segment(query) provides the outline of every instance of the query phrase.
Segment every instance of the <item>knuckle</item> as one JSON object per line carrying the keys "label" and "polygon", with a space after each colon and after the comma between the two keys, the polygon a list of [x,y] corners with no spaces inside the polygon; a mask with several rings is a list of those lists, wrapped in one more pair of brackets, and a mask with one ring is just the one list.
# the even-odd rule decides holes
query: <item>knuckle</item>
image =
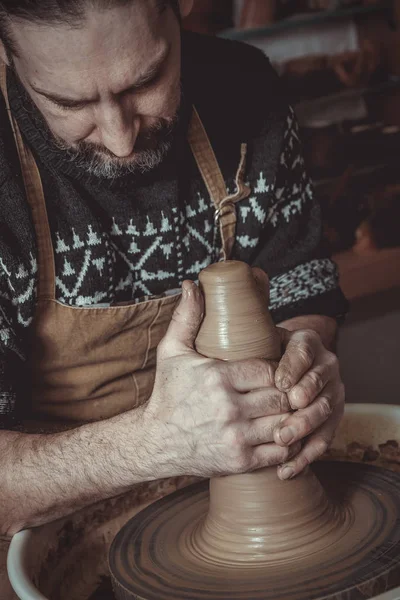
{"label": "knuckle", "polygon": [[272,423],[268,425],[267,424],[263,425],[259,432],[261,443],[268,443],[272,441],[273,440],[274,432],[274,426]]}
{"label": "knuckle", "polygon": [[298,360],[302,362],[303,364],[307,366],[311,366],[313,363],[314,359],[314,355],[312,349],[310,345],[303,343],[299,343],[297,349],[297,356]]}
{"label": "knuckle", "polygon": [[308,377],[313,387],[314,388],[318,391],[322,390],[324,386],[324,380],[323,375],[319,372],[314,370],[309,372]]}
{"label": "knuckle", "polygon": [[275,466],[286,463],[291,457],[292,448],[284,447],[277,447],[257,457],[257,461],[252,463],[251,470],[262,468]]}
{"label": "knuckle", "polygon": [[299,459],[295,461],[296,465],[296,471],[299,473],[305,471],[307,468],[313,461],[307,454],[303,453]]}
{"label": "knuckle", "polygon": [[240,407],[233,402],[227,393],[222,393],[217,399],[218,413],[223,422],[230,424],[235,423],[240,419],[241,413]]}
{"label": "knuckle", "polygon": [[289,395],[291,400],[291,404],[294,410],[303,409],[307,408],[310,403],[312,399],[306,389],[301,385],[297,385],[294,389]]}
{"label": "knuckle", "polygon": [[263,467],[269,467],[278,465],[282,465],[286,463],[291,460],[292,454],[292,449],[288,447],[283,447],[275,449],[277,450],[271,453],[266,456],[264,461]]}
{"label": "knuckle", "polygon": [[301,332],[302,338],[303,343],[310,345],[314,345],[315,343],[320,341],[320,337],[317,332],[311,329],[306,329]]}
{"label": "knuckle", "polygon": [[266,414],[284,414],[288,413],[291,409],[286,393],[275,390],[271,392],[271,389],[265,391],[262,395],[262,399],[260,402],[260,408],[264,410]]}
{"label": "knuckle", "polygon": [[333,406],[332,408],[331,400],[327,397],[321,397],[319,401],[319,405],[322,417],[326,418],[329,417],[332,412]]}
{"label": "knuckle", "polygon": [[325,454],[329,448],[329,444],[327,440],[325,438],[318,436],[320,437],[316,437],[313,443],[314,450],[315,454],[315,458],[317,458]]}
{"label": "knuckle", "polygon": [[308,435],[313,429],[312,424],[309,417],[305,414],[301,414],[303,415],[298,415],[297,420],[297,428],[302,438]]}
{"label": "knuckle", "polygon": [[277,369],[277,365],[272,363],[269,361],[264,360],[262,361],[263,365],[263,369],[266,378],[269,382],[274,383],[275,379],[275,374]]}
{"label": "knuckle", "polygon": [[238,428],[233,425],[231,425],[224,428],[222,435],[222,440],[225,447],[231,452],[233,457],[240,455],[245,448],[244,437],[238,429]]}
{"label": "knuckle", "polygon": [[249,453],[249,452],[244,449],[236,455],[231,461],[229,467],[230,472],[234,474],[239,474],[247,472],[253,469],[253,462]]}
{"label": "knuckle", "polygon": [[225,379],[218,365],[214,363],[209,364],[204,370],[203,376],[203,380],[204,386],[208,389],[217,389],[223,387],[225,383]]}
{"label": "knuckle", "polygon": [[284,414],[289,412],[291,409],[290,403],[286,393],[284,392],[280,392],[277,399],[277,404],[276,408],[278,409],[280,414]]}
{"label": "knuckle", "polygon": [[249,364],[252,368],[256,376],[258,376],[262,379],[268,382],[274,382],[275,374],[276,369],[274,365],[267,361],[262,359],[253,359]]}
{"label": "knuckle", "polygon": [[326,351],[326,356],[325,361],[328,366],[332,368],[338,367],[339,365],[339,361],[337,355],[330,351]]}
{"label": "knuckle", "polygon": [[252,462],[249,458],[247,454],[242,454],[236,466],[235,472],[239,474],[248,472],[253,469],[252,468]]}
{"label": "knuckle", "polygon": [[248,364],[251,365],[255,370],[257,369],[261,371],[263,371],[265,366],[267,363],[263,359],[259,358],[249,359]]}

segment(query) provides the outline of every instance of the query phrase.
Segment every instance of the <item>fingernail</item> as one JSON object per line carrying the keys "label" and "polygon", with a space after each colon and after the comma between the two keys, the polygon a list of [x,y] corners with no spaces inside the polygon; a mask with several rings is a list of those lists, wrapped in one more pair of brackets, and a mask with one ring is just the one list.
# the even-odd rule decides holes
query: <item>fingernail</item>
{"label": "fingernail", "polygon": [[182,285],[182,299],[185,300],[188,298],[188,287],[185,281]]}
{"label": "fingernail", "polygon": [[185,290],[186,298],[190,297],[193,293],[194,294],[196,287],[192,281],[188,280],[186,281],[185,281],[183,285],[183,289]]}
{"label": "fingernail", "polygon": [[305,391],[299,386],[295,386],[291,391],[289,397],[289,402],[293,410],[297,410],[302,408],[306,408],[310,403],[311,400],[308,397]]}
{"label": "fingernail", "polygon": [[293,468],[288,466],[282,468],[280,473],[281,479],[287,480],[292,478],[293,477],[295,473]]}
{"label": "fingernail", "polygon": [[291,382],[289,378],[288,377],[284,377],[281,381],[281,388],[284,390],[289,390],[291,387]]}
{"label": "fingernail", "polygon": [[293,429],[289,427],[283,427],[283,428],[279,430],[279,436],[281,440],[284,444],[288,444],[289,443],[294,439],[295,435]]}

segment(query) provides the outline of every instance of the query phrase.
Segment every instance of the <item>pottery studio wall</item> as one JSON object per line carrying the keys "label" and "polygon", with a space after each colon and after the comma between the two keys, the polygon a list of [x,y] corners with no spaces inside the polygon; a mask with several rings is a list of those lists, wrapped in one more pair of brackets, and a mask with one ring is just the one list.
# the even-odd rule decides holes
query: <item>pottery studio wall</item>
{"label": "pottery studio wall", "polygon": [[340,333],[339,348],[348,401],[400,403],[396,372],[400,365],[400,124],[400,1],[379,0],[196,0],[193,14],[185,26],[190,29],[241,40],[261,48],[269,57],[285,84],[300,123],[307,164],[323,209],[325,242],[339,266],[343,287],[351,302],[350,314]]}

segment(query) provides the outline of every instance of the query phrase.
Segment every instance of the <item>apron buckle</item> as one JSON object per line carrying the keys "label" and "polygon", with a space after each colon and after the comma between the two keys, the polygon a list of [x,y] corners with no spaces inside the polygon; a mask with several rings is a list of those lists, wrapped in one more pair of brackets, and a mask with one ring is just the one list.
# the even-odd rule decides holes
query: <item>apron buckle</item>
{"label": "apron buckle", "polygon": [[235,210],[235,202],[233,201],[228,201],[224,203],[223,204],[223,205],[216,209],[214,215],[215,222],[218,223],[220,218],[227,214],[227,213],[224,212],[225,207],[229,209],[228,213],[229,212],[234,212]]}

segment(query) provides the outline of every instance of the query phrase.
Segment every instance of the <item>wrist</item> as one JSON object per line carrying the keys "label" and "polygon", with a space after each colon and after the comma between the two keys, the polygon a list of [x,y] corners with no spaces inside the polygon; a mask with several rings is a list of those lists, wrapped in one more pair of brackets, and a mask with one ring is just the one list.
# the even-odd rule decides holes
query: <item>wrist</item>
{"label": "wrist", "polygon": [[139,483],[146,482],[158,479],[156,459],[157,455],[157,451],[155,447],[154,440],[156,433],[151,421],[147,416],[146,405],[131,410],[113,419],[115,428],[115,436],[116,446],[114,456],[115,456],[116,468],[120,469],[125,484],[129,488]]}

